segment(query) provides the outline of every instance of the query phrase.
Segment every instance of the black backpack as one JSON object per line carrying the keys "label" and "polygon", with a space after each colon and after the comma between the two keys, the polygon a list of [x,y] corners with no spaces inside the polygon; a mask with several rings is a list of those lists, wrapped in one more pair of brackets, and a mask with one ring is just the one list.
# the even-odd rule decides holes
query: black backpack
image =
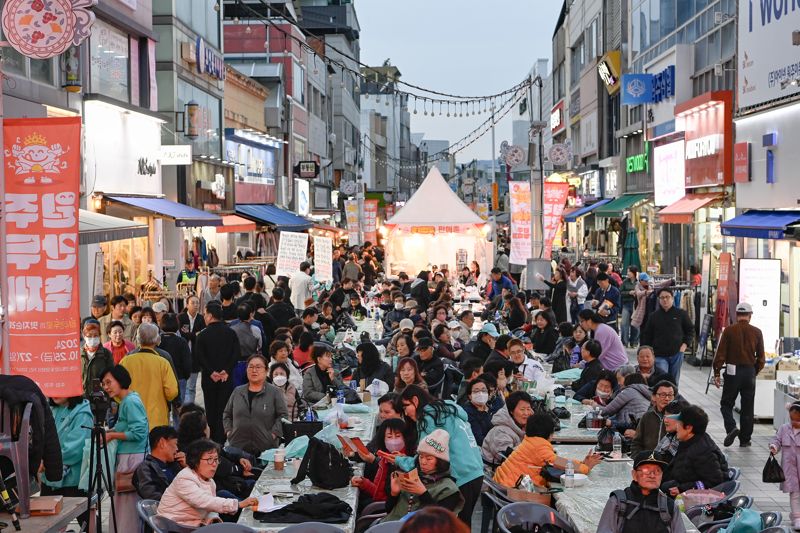
{"label": "black backpack", "polygon": [[312,436],[295,478],[291,480],[291,484],[297,484],[307,477],[311,480],[314,486],[329,490],[340,488],[347,486],[353,476],[353,470],[349,462],[336,447]]}
{"label": "black backpack", "polygon": [[641,509],[644,509],[658,512],[660,518],[668,530],[671,526],[674,509],[674,502],[667,497],[666,494],[659,490],[657,500],[657,507],[654,508],[647,504],[642,504],[628,499],[628,489],[619,489],[610,493],[618,499],[618,512],[619,522],[623,528],[625,521],[633,517],[633,515]]}

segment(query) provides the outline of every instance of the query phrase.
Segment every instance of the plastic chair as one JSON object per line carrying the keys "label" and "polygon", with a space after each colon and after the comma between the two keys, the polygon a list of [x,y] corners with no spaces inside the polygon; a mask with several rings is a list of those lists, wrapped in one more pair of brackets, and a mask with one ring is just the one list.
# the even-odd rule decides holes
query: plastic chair
{"label": "plastic chair", "polygon": [[761,512],[762,526],[763,528],[767,528],[780,525],[782,521],[782,514],[775,512]]}
{"label": "plastic chair", "polygon": [[481,500],[482,512],[480,533],[488,533],[490,530],[494,532],[497,528],[496,521],[493,526],[494,518],[497,514],[504,506],[509,504],[509,502],[498,497],[490,491],[481,493]]}
{"label": "plastic chair", "polygon": [[543,526],[545,525],[554,526],[564,533],[576,533],[575,529],[571,526],[567,520],[551,508],[540,504],[529,502],[516,502],[504,506],[498,513],[496,518],[498,526],[503,533],[511,533],[510,528],[519,527],[532,531],[538,526]]}
{"label": "plastic chair", "polygon": [[181,525],[165,517],[159,515],[155,515],[149,518],[149,524],[155,533],[192,533],[197,529],[195,528]]}
{"label": "plastic chair", "polygon": [[157,514],[158,506],[159,502],[155,500],[145,499],[146,500],[141,500],[136,503],[137,514],[145,525],[150,526],[151,518]]}
{"label": "plastic chair", "polygon": [[377,520],[386,516],[387,512],[385,502],[372,502],[365,507],[357,518],[356,523],[355,531],[366,531]]}
{"label": "plastic chair", "polygon": [[[727,503],[736,508],[750,508],[753,503],[753,498],[745,495],[740,495],[724,500],[716,505],[706,506],[695,506],[686,511],[687,517],[697,526],[700,531],[705,532],[714,526],[721,524],[727,524],[730,520],[730,518],[715,520],[701,521],[712,513],[715,506]],[[707,515],[706,510],[710,508],[711,509]]]}
{"label": "plastic chair", "polygon": [[374,525],[368,529],[365,533],[398,533],[404,524],[404,522],[398,521],[391,521]]}
{"label": "plastic chair", "polygon": [[195,530],[195,533],[256,533],[256,530],[247,526],[234,523],[217,523],[215,524],[210,524],[202,527]]}
{"label": "plastic chair", "polygon": [[730,480],[722,483],[712,488],[712,489],[722,493],[726,496],[716,501],[705,505],[700,505],[692,507],[686,510],[686,514],[691,517],[690,512],[696,516],[697,510],[701,511],[708,506],[715,506],[722,502],[730,500],[732,496],[738,492],[741,484],[739,481]]}
{"label": "plastic chair", "polygon": [[741,475],[741,471],[740,468],[736,467],[729,467],[728,470],[728,479],[731,480],[738,480]]}
{"label": "plastic chair", "polygon": [[319,522],[307,522],[300,524],[296,524],[288,527],[281,530],[280,533],[344,533],[343,530],[333,525]]}
{"label": "plastic chair", "polygon": [[0,403],[0,456],[5,456],[11,461],[15,472],[16,486],[20,508],[19,517],[25,519],[30,517],[30,501],[31,493],[29,464],[30,426],[32,403],[26,403],[20,419],[16,408],[12,409],[11,405],[3,399]]}

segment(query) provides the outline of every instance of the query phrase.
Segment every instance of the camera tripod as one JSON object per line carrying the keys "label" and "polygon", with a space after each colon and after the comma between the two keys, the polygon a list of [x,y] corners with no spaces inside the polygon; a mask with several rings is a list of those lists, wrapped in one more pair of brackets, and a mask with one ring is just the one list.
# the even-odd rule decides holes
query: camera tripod
{"label": "camera tripod", "polygon": [[102,422],[96,421],[91,430],[91,439],[89,473],[89,486],[87,492],[87,511],[92,505],[92,499],[96,497],[96,533],[102,533],[102,510],[101,506],[104,486],[110,496],[111,514],[111,521],[114,531],[117,531],[116,515],[111,478],[111,472],[106,441],[106,430]]}

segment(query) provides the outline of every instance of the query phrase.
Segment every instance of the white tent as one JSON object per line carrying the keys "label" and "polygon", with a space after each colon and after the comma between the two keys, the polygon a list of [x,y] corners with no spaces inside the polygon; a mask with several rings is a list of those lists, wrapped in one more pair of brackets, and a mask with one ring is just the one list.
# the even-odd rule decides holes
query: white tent
{"label": "white tent", "polygon": [[417,272],[429,269],[430,265],[447,265],[453,275],[457,274],[457,268],[474,260],[478,262],[482,272],[487,272],[493,261],[493,243],[486,241],[486,223],[453,192],[437,168],[433,167],[416,192],[396,214],[384,224],[389,231],[385,241],[388,272],[393,275],[405,270],[412,279]]}

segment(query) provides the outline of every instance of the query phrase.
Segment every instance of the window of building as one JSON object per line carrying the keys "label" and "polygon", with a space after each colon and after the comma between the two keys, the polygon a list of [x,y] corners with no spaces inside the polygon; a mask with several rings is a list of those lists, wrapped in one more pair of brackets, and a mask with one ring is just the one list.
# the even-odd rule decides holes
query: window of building
{"label": "window of building", "polygon": [[305,105],[305,72],[301,65],[298,61],[294,60],[292,61],[293,71],[293,92],[292,97],[298,102]]}
{"label": "window of building", "polygon": [[221,103],[219,99],[182,79],[178,78],[176,89],[176,97],[178,109],[182,109],[190,100],[195,102],[200,106],[194,125],[197,130],[197,137],[193,139],[185,138],[182,141],[193,145],[193,154],[220,157],[221,153],[221,141],[220,137],[221,119]]}
{"label": "window of building", "polygon": [[90,65],[91,91],[111,97],[124,102],[130,102],[129,88],[130,84],[129,59],[129,39],[127,34],[100,20],[96,19],[90,39]]}
{"label": "window of building", "polygon": [[583,37],[581,37],[571,49],[570,52],[570,86],[577,84],[580,79],[580,74],[583,68],[585,60],[585,50]]}
{"label": "window of building", "polygon": [[213,47],[220,48],[220,12],[213,10],[214,2],[199,2],[195,0],[175,0],[175,11],[178,18]]}
{"label": "window of building", "polygon": [[[2,50],[2,62],[4,72],[21,76],[48,85],[56,85],[57,75],[57,65],[54,59],[44,60],[30,59],[19,53],[12,46],[5,46]],[[2,35],[0,31],[0,39]]]}

